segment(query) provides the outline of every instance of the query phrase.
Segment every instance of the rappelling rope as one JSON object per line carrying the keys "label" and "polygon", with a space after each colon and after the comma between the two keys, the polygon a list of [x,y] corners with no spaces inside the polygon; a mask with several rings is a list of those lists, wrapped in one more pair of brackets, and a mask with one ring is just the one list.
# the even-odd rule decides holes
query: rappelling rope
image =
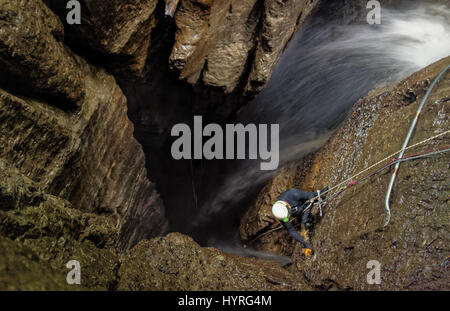
{"label": "rappelling rope", "polygon": [[328,203],[333,199],[340,195],[346,190],[357,184],[358,184],[384,170],[385,169],[402,162],[408,161],[431,156],[436,154],[445,153],[450,151],[450,145],[445,145],[443,147],[415,154],[403,157],[403,158],[392,159],[389,163],[383,166],[371,173],[358,180],[351,182],[348,186],[341,188],[338,192],[334,194],[325,201]]}
{"label": "rappelling rope", "polygon": [[[417,123],[422,110],[427,100],[433,89],[437,83],[443,75],[450,67],[450,66],[445,67],[440,73],[434,80],[432,84],[426,93],[418,109],[414,119],[411,125],[408,133],[403,144],[401,152],[399,156],[401,159],[402,157],[411,137]],[[384,226],[387,226],[389,222],[391,213],[390,212],[390,208],[389,203],[391,194],[396,177],[398,173],[399,166],[401,165],[399,161],[394,168],[394,171],[391,178],[386,195],[385,200],[385,207],[386,215],[385,219]]]}
{"label": "rappelling rope", "polygon": [[[427,157],[443,153],[450,152],[450,145],[446,145],[439,148],[426,151],[423,152],[405,156],[401,158],[393,158],[385,165],[365,176],[358,180],[353,180],[345,186],[340,188],[339,191],[334,194],[330,197],[322,201],[325,205],[348,189],[357,184],[371,177],[385,169],[397,164],[398,163]],[[250,240],[248,243],[251,243],[272,232],[277,231],[283,228],[283,226],[279,226],[265,232]],[[436,138],[442,136],[450,131],[445,132],[433,137],[432,138]],[[353,177],[358,176],[369,169],[369,168],[354,175]],[[312,207],[313,203],[311,201],[304,211]],[[370,167],[373,167],[390,158],[388,157],[383,160]],[[332,189],[320,193],[320,197],[321,197]],[[426,141],[430,141],[431,138],[428,139],[418,143],[415,145],[422,144]],[[337,189],[336,185],[333,189]],[[397,152],[392,155],[398,154]],[[344,182],[340,184],[341,186]],[[411,146],[411,148],[415,146]]]}
{"label": "rappelling rope", "polygon": [[[396,155],[403,151],[405,151],[426,143],[430,141],[438,138],[450,133],[450,130],[448,130],[444,132],[419,142],[404,149],[401,149],[379,161],[363,170],[345,180],[340,183],[321,193],[322,196],[330,192],[335,189],[341,188],[341,186],[345,185],[345,188],[353,186],[354,179],[358,176],[366,172],[384,162],[392,158]],[[319,198],[317,196],[309,200],[313,201],[315,201]]]}

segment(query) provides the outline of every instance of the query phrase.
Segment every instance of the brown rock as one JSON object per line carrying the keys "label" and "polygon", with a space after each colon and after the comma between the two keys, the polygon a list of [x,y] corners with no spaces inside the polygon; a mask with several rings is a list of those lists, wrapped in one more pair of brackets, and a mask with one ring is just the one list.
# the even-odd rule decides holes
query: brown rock
{"label": "brown rock", "polygon": [[81,0],[82,21],[80,25],[69,25],[65,23],[67,13],[66,2],[55,0],[45,0],[49,7],[56,12],[65,25],[68,43],[72,46],[82,47],[87,51],[92,50],[106,57],[106,59],[100,60],[108,70],[123,76],[129,76],[138,77],[142,75],[145,64],[147,60],[148,52],[152,39],[152,30],[156,24],[156,18],[154,14],[158,0],[112,0],[108,1],[86,0]]}
{"label": "brown rock", "polygon": [[80,101],[86,92],[82,73],[79,69],[77,61],[71,52],[66,48],[62,42],[64,35],[63,26],[57,17],[39,0],[19,0],[15,1],[3,0],[0,3],[0,64],[2,71],[0,78],[0,86],[11,88],[24,94],[41,96],[53,104],[64,109],[70,109],[80,106]]}
{"label": "brown rock", "polygon": [[186,0],[181,2],[175,16],[176,23],[178,27],[170,60],[170,65],[180,73],[180,79],[185,79],[191,84],[202,83],[209,86],[219,87],[227,93],[235,91],[242,92],[250,96],[256,95],[267,83],[283,50],[297,28],[309,14],[316,5],[318,1],[268,1],[248,0],[208,1]]}
{"label": "brown rock", "polygon": [[[18,76],[40,76],[47,71],[56,75],[52,78],[41,76],[43,83],[36,83],[33,90],[40,94],[46,94],[49,87],[70,98],[69,90],[77,89],[77,81],[71,81],[71,67],[83,79],[83,88],[84,99],[79,102],[80,110],[75,112],[67,112],[36,99],[20,98],[9,92],[0,89],[0,157],[23,174],[38,184],[42,191],[70,201],[74,208],[87,212],[112,214],[117,217],[122,229],[122,247],[129,247],[142,238],[148,238],[159,234],[167,229],[162,203],[152,183],[148,180],[144,156],[141,147],[133,137],[133,126],[127,116],[126,99],[114,79],[103,70],[90,66],[81,58],[66,52],[65,48],[50,35],[54,29],[52,24],[36,24],[39,18],[32,18],[33,11],[48,17],[48,21],[60,26],[56,17],[40,1],[35,0],[16,6],[4,2],[0,2],[5,9],[1,12],[8,18],[0,20],[3,24],[0,33],[1,38],[16,38],[8,33],[16,34],[22,31],[33,34],[33,40],[44,40],[46,50],[51,51],[48,60],[45,55],[34,56],[24,52],[39,51],[34,48],[23,46],[23,50],[15,47],[22,42],[5,40],[13,48],[0,50],[0,59],[41,58],[42,63],[24,62],[22,66],[15,66]],[[14,31],[16,23],[20,23],[19,32]]]}
{"label": "brown rock", "polygon": [[[0,244],[2,244],[2,255],[0,255],[0,289],[31,290],[54,289],[107,289],[114,288],[116,281],[115,269],[118,264],[118,257],[116,249],[119,234],[115,219],[111,216],[101,216],[90,213],[85,213],[73,208],[69,202],[43,192],[39,188],[39,184],[34,182],[0,159]],[[65,279],[68,272],[66,265],[70,260],[77,260],[81,266],[81,285],[68,286]],[[27,284],[22,280],[28,280]]]}
{"label": "brown rock", "polygon": [[41,260],[31,249],[4,237],[0,237],[0,248],[3,250],[0,253],[0,289],[9,291],[16,290],[76,290],[76,288],[70,287],[67,283],[64,274],[59,274],[53,271],[46,262]]}
{"label": "brown rock", "polygon": [[278,0],[265,0],[261,29],[258,35],[258,39],[254,59],[251,70],[244,93],[248,95],[255,95],[261,91],[268,82],[283,51],[296,30],[316,6],[318,2],[317,0],[311,1],[302,1],[290,0],[286,1]]}
{"label": "brown rock", "polygon": [[202,248],[189,237],[178,233],[172,233],[164,237],[141,242],[126,254],[122,259],[122,264],[119,270],[120,280],[118,290],[304,290],[311,289],[299,279],[295,278],[286,270],[272,262],[225,254],[213,248]]}

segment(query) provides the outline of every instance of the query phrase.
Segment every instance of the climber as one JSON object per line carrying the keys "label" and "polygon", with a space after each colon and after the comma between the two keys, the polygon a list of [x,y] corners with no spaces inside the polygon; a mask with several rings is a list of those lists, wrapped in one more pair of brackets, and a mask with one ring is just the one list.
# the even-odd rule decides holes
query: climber
{"label": "climber", "polygon": [[[309,220],[312,208],[307,208],[311,199],[317,196],[318,192],[308,192],[295,188],[291,188],[280,195],[272,207],[272,213],[282,224],[288,231],[292,237],[303,245],[305,249],[304,253],[307,257],[313,253],[313,249],[310,243],[304,240],[302,236],[298,232],[290,221],[290,217],[297,217],[301,215],[301,224],[305,232],[306,231],[305,224],[311,221]],[[323,193],[329,189],[328,186],[318,193]],[[325,196],[321,196],[321,200],[325,200]]]}

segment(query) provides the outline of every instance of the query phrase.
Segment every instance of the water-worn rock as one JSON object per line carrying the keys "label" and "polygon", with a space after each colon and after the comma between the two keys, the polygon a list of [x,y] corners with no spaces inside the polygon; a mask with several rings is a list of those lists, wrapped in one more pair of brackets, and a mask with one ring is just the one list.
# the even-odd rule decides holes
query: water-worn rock
{"label": "water-worn rock", "polygon": [[[144,0],[135,1],[119,0],[100,2],[92,0],[81,0],[82,22],[78,25],[69,25],[64,23],[66,35],[65,43],[100,63],[110,71],[124,78],[143,78],[148,72],[154,61],[165,61],[178,75],[180,80],[186,80],[189,84],[216,87],[222,91],[222,95],[234,92],[243,95],[254,96],[266,85],[282,52],[295,31],[317,5],[318,0],[283,0],[190,0],[170,1]],[[57,0],[43,0],[65,22],[68,11],[65,3]],[[169,59],[160,60],[159,55],[164,53],[168,45],[171,50]],[[168,21],[171,17],[166,17],[166,2],[169,15],[173,15],[173,21]],[[159,37],[167,37],[163,42],[159,42]],[[174,23],[177,28],[171,27],[169,23]]]}
{"label": "water-worn rock", "polygon": [[0,266],[0,290],[69,290],[74,289],[69,286],[66,281],[65,275],[56,273],[52,270],[45,261],[40,260],[38,256],[30,249],[4,237],[0,237]]}
{"label": "water-worn rock", "polygon": [[76,59],[70,51],[63,45],[64,31],[63,26],[59,19],[39,0],[16,0],[18,1],[2,0],[0,4],[0,64],[2,71],[0,78],[0,85],[7,86],[28,95],[34,93],[65,109],[78,107],[85,93],[83,76]]}
{"label": "water-worn rock", "polygon": [[[294,276],[276,263],[226,254],[212,248],[202,248],[189,237],[176,233],[169,234],[165,237],[142,241],[124,255],[120,254],[116,247],[119,238],[119,234],[115,219],[111,216],[82,212],[73,208],[69,202],[42,192],[37,184],[3,161],[0,161],[0,244],[3,250],[0,255],[0,290],[9,289],[27,289],[31,290],[44,289],[59,290],[64,289],[127,290],[232,290],[296,290],[311,289],[301,277]],[[72,260],[78,260],[81,268],[81,285],[68,286],[64,279],[69,271],[65,265]]]}
{"label": "water-worn rock", "polygon": [[[114,0],[110,1],[80,0],[82,19],[81,24],[69,25],[65,23],[66,37],[68,44],[78,49],[82,48],[86,51],[91,51],[103,57],[102,64],[112,72],[135,77],[142,76],[152,39],[152,31],[156,24],[156,17],[154,13],[158,0]],[[57,0],[44,0],[52,10],[54,10],[64,22],[68,13],[66,2]]]}
{"label": "water-worn rock", "polygon": [[[291,0],[287,1],[259,0],[231,0],[227,1],[201,0],[186,0],[180,2],[179,7],[175,15],[175,20],[177,27],[174,44],[170,58],[171,66],[178,71],[181,79],[185,79],[192,84],[201,83],[205,85],[221,88],[227,93],[237,91],[247,95],[255,95],[266,85],[283,50],[296,29],[304,20],[316,5],[318,1],[309,1]],[[237,86],[242,89],[236,91]]]}
{"label": "water-worn rock", "polygon": [[[17,60],[13,68],[24,81],[39,77],[40,83],[34,83],[25,97],[19,97],[20,89],[1,84],[8,78],[8,72],[2,72],[0,82],[0,158],[19,170],[21,174],[38,183],[43,192],[68,200],[74,208],[87,212],[113,214],[120,222],[123,237],[121,247],[128,248],[141,239],[156,236],[167,229],[162,203],[152,183],[148,180],[144,154],[141,147],[133,137],[133,126],[127,116],[126,99],[113,78],[103,70],[89,65],[84,59],[69,52],[63,44],[51,36],[57,30],[63,32],[58,18],[39,0],[21,1],[13,5],[9,2],[1,2],[3,15],[0,36],[11,48],[1,48],[0,60]],[[82,89],[84,96],[82,100],[77,101],[78,110],[66,110],[64,104],[74,98],[72,90]],[[63,98],[49,104],[36,94],[46,93],[49,88]],[[72,71],[82,78],[83,87],[79,88],[77,80],[72,80]],[[26,43],[22,34],[31,34],[33,40]],[[1,90],[2,86],[7,87],[9,91]],[[43,47],[35,42],[44,42]],[[44,53],[40,48],[45,48],[48,53]],[[27,46],[21,44],[36,44]]]}
{"label": "water-worn rock", "polygon": [[124,256],[119,271],[119,290],[300,290],[311,289],[304,282],[273,262],[225,254],[214,248],[202,248],[189,237],[178,233],[171,233],[164,237],[141,242]]}
{"label": "water-worn rock", "polygon": [[[392,172],[384,171],[345,192],[326,206],[324,216],[314,229],[311,238],[317,253],[314,259],[305,261],[300,255],[300,247],[296,246],[293,255],[296,268],[314,286],[325,289],[333,286],[342,289],[448,289],[449,272],[448,268],[449,222],[448,206],[449,188],[448,163],[449,153],[402,163],[395,185],[391,205],[392,218],[388,226],[383,228],[385,214],[384,201],[388,183]],[[310,157],[295,164],[290,170],[282,171],[260,194],[256,205],[250,209],[241,224],[242,237],[249,239],[277,225],[274,221],[263,221],[261,214],[270,213],[270,205],[281,192],[293,186],[308,190],[320,189],[326,185],[332,186],[400,149],[419,104],[432,81],[443,68],[450,63],[449,57],[411,76],[398,84],[374,90],[357,102],[347,120],[322,149]],[[449,129],[449,114],[450,75],[448,71],[433,91],[420,117],[410,145]],[[291,240],[286,238],[285,233],[276,232],[265,236],[255,244],[263,249],[287,253],[292,251]],[[365,279],[369,270],[366,266],[371,259],[381,263],[381,285],[369,285]],[[447,136],[405,152],[409,154],[439,147],[449,143]],[[287,180],[280,188],[276,180]]]}

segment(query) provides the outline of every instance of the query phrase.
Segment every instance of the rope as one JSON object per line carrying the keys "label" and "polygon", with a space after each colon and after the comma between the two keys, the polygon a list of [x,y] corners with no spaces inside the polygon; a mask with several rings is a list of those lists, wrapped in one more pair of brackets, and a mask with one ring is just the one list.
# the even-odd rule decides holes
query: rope
{"label": "rope", "polygon": [[[353,181],[356,177],[364,173],[382,163],[392,158],[403,150],[401,149],[396,152],[390,155],[370,166],[354,175],[350,177],[338,184],[332,187],[326,191],[322,192],[322,196],[330,192],[335,189],[340,188],[342,185],[346,184],[346,185]],[[419,142],[404,149],[405,151],[426,143],[430,141],[438,138],[450,133],[450,130],[448,130],[444,132]],[[313,201],[316,201],[318,198],[317,196],[309,200]]]}
{"label": "rope", "polygon": [[318,202],[319,207],[320,217],[322,217],[322,201],[323,201],[322,199],[320,190],[317,190]]}
{"label": "rope", "polygon": [[[414,154],[405,156],[401,158],[394,158],[388,163],[382,167],[358,180],[354,180],[346,186],[341,188],[338,192],[334,194],[329,198],[325,199],[325,205],[348,189],[355,185],[375,175],[385,169],[394,165],[398,163],[427,157],[443,153],[450,152],[450,145],[445,145],[443,147]],[[268,234],[279,230],[283,228],[283,226],[279,226],[269,230],[259,235],[248,242],[250,244],[255,241]],[[312,207],[313,204],[309,204],[304,211]],[[324,196],[322,195],[329,191],[325,191],[327,192],[322,192],[320,196]],[[359,173],[353,176],[359,176],[362,173]],[[385,162],[388,159],[384,159]]]}
{"label": "rope", "polygon": [[417,159],[427,157],[441,153],[445,153],[450,151],[450,145],[446,145],[440,148],[427,151],[403,157],[404,158],[393,159],[387,164],[373,172],[362,178],[351,183],[346,187],[339,192],[334,194],[330,198],[326,200],[326,204],[341,194],[346,190],[357,184],[358,184],[367,179],[373,176],[387,168],[388,168],[395,164],[403,162]]}
{"label": "rope", "polygon": [[[427,101],[429,96],[437,83],[445,72],[450,68],[450,66],[445,67],[440,73],[434,80],[432,84],[426,93],[418,109],[415,117],[411,125],[402,147],[402,150],[399,157],[402,158],[405,150],[409,142],[416,125],[419,117],[424,106]],[[389,204],[390,198],[395,180],[398,173],[399,165],[400,167],[400,161],[395,166],[388,188],[385,199],[385,207],[386,215],[384,225],[384,227],[388,225],[390,218],[391,213],[390,212],[390,208]]]}

